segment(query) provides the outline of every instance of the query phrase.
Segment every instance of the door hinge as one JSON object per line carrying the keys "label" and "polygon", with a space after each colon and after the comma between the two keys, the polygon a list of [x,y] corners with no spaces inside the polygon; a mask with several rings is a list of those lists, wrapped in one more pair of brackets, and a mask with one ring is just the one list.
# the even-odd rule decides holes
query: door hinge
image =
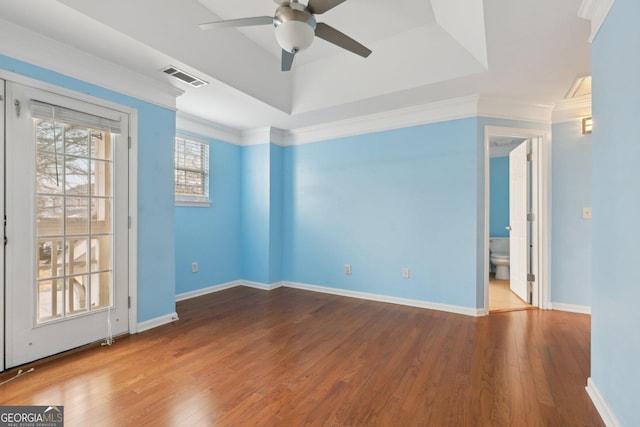
{"label": "door hinge", "polygon": [[14,102],[14,104],[16,112],[17,117],[20,117],[21,107],[21,103],[20,101],[16,99]]}
{"label": "door hinge", "polygon": [[528,273],[527,276],[527,281],[531,282],[535,282],[535,274],[531,273]]}
{"label": "door hinge", "polygon": [[128,148],[131,149],[132,147],[132,143],[131,138],[132,137],[128,136]]}
{"label": "door hinge", "polygon": [[535,214],[533,213],[528,213],[527,216],[527,220],[530,221],[534,221],[535,219]]}
{"label": "door hinge", "polygon": [[527,156],[527,161],[534,161],[535,159],[534,154],[532,153],[528,153]]}
{"label": "door hinge", "polygon": [[0,95],[0,101],[3,101],[4,99],[3,95]]}
{"label": "door hinge", "polygon": [[128,296],[128,307],[130,310],[131,306],[131,298],[132,297]]}
{"label": "door hinge", "polygon": [[130,230],[132,221],[131,219],[131,216],[128,216],[128,227]]}

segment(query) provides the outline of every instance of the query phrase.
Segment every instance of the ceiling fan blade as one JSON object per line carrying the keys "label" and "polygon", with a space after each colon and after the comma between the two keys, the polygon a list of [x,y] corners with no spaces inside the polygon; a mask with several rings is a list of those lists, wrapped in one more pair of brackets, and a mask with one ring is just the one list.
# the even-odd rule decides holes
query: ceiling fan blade
{"label": "ceiling fan blade", "polygon": [[267,16],[260,16],[258,17],[254,17],[228,20],[199,24],[200,29],[205,30],[213,29],[241,27],[247,26],[268,25],[266,24],[273,25],[273,17]]}
{"label": "ceiling fan blade", "polygon": [[321,14],[337,6],[346,0],[309,0],[307,8],[314,14]]}
{"label": "ceiling fan blade", "polygon": [[353,39],[332,27],[324,23],[318,23],[316,27],[315,34],[316,36],[336,45],[351,52],[366,58],[370,55],[372,51]]}
{"label": "ceiling fan blade", "polygon": [[295,54],[287,51],[283,49],[282,52],[281,71],[290,71],[292,67],[293,59],[294,61]]}

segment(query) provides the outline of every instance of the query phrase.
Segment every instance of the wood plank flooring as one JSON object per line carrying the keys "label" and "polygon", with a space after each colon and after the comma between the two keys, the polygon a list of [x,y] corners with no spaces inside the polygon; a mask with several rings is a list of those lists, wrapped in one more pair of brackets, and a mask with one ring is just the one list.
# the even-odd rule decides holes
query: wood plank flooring
{"label": "wood plank flooring", "polygon": [[514,293],[510,289],[510,280],[496,280],[492,274],[489,279],[489,309],[491,313],[503,311],[530,309],[534,309],[535,307],[523,301]]}
{"label": "wood plank flooring", "polygon": [[282,288],[268,292],[240,287],[178,303],[179,321],[139,334],[117,339],[112,347],[95,347],[37,365],[36,370],[0,387],[0,405],[64,405],[67,426],[422,426],[604,426],[585,391],[590,361],[590,316],[569,313],[531,310],[494,314],[480,318]]}

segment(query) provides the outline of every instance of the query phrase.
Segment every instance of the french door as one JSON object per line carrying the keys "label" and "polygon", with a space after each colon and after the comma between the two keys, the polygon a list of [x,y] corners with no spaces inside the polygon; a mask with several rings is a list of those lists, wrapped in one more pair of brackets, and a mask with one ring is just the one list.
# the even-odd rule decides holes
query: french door
{"label": "french door", "polygon": [[128,114],[7,81],[5,111],[6,122],[5,159],[5,309],[5,367],[12,367],[128,331]]}

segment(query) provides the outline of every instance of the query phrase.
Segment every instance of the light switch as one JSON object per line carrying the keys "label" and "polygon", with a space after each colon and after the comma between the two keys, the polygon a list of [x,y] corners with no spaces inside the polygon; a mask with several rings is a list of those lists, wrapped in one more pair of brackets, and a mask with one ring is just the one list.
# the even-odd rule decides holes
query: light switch
{"label": "light switch", "polygon": [[591,219],[592,217],[592,208],[590,207],[584,207],[582,211],[582,218],[585,219]]}

